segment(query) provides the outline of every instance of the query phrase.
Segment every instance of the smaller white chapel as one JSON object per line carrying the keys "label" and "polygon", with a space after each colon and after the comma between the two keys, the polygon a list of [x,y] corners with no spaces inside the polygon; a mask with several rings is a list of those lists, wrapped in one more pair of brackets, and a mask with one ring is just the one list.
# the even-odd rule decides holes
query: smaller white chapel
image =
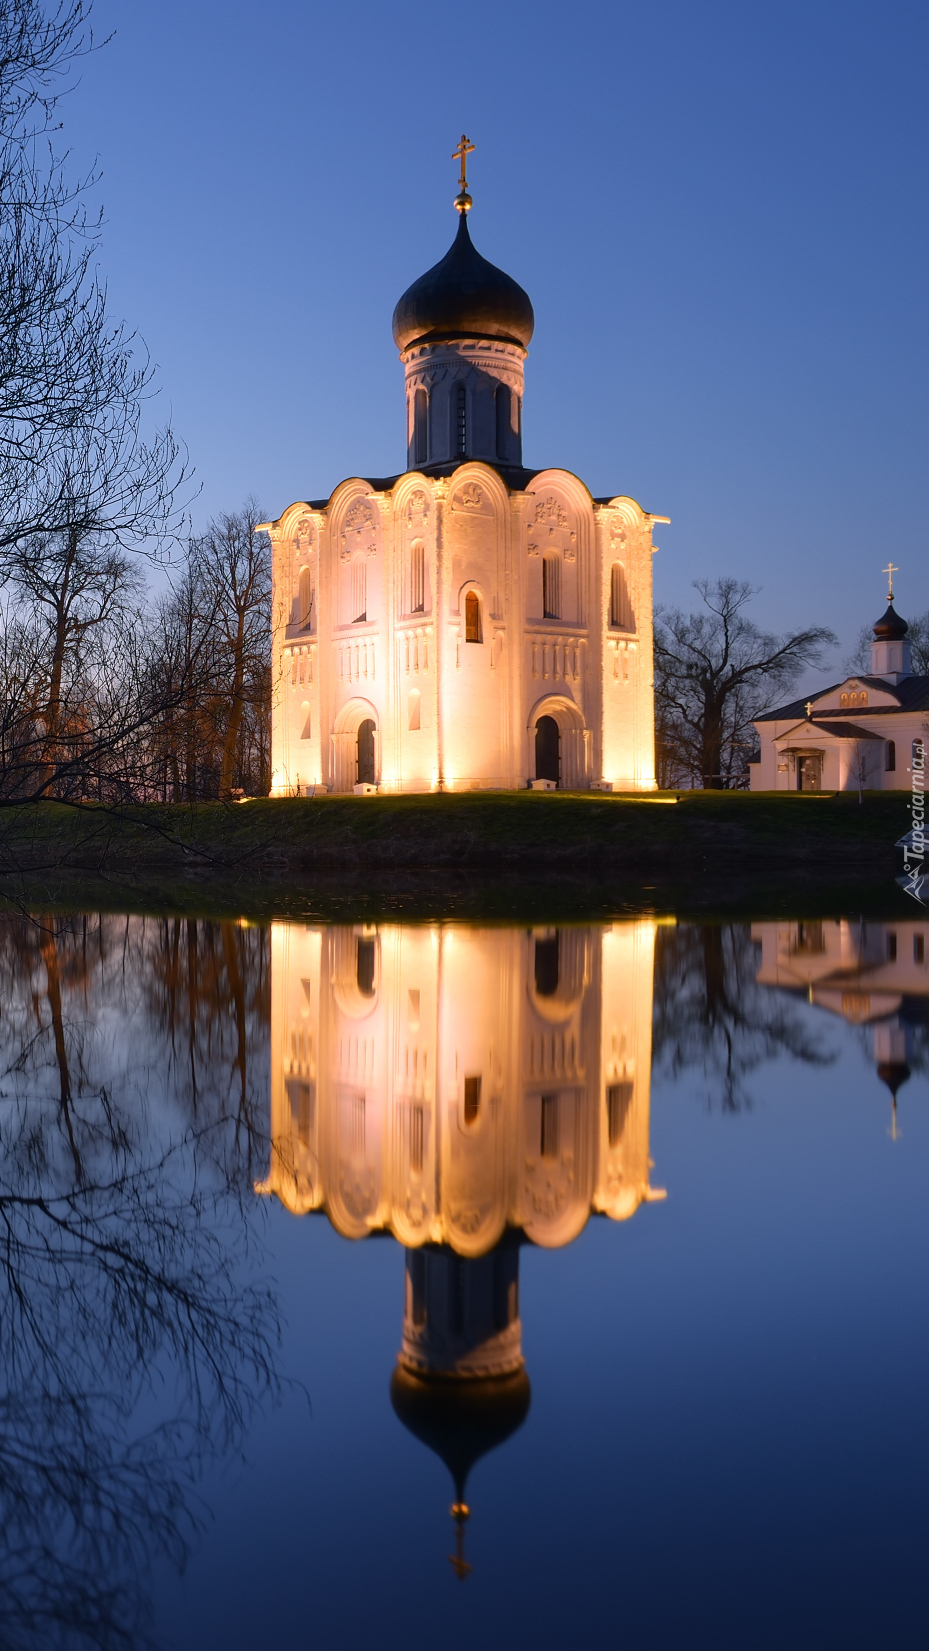
{"label": "smaller white chapel", "polygon": [[550,787],[649,790],[655,789],[651,561],[653,517],[625,494],[597,498],[567,469],[525,469],[522,454],[524,366],[534,327],[532,304],[520,285],[477,253],[469,235],[466,160],[474,146],[461,138],[457,234],[447,255],[403,293],[393,315],[393,333],[405,374],[407,470],[390,478],[349,477],[326,499],[297,501],[266,527],[272,542],[274,606],[273,637],[272,794]]}
{"label": "smaller white chapel", "polygon": [[892,578],[897,569],[889,567],[888,608],[873,627],[870,674],[851,676],[804,701],[796,701],[767,713],[754,723],[760,742],[760,759],[751,764],[751,790],[839,791],[865,789],[911,790],[914,761],[922,774],[924,749],[929,740],[929,676],[913,674],[907,623],[894,610]]}

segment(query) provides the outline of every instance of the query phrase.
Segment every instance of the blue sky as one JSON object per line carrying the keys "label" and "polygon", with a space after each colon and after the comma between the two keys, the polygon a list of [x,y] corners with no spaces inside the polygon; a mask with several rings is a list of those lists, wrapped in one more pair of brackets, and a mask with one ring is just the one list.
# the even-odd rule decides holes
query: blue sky
{"label": "blue sky", "polygon": [[657,599],[688,604],[692,578],[732,572],[764,587],[754,615],[771,628],[830,623],[846,642],[881,610],[887,556],[899,564],[898,607],[911,615],[929,607],[925,485],[927,417],[927,7],[904,0],[784,0],[779,4],[652,0],[649,5],[472,0],[470,6],[229,0],[95,0],[96,31],[116,37],[88,63],[63,112],[77,163],[100,156],[106,228],[100,256],[114,308],[143,334],[159,367],[164,401],[198,471],[200,520],[254,492],[271,515],[298,498],[324,496],[347,474],[389,474],[404,466],[403,376],[389,330],[393,304],[408,283],[445,253],[455,230],[453,148],[462,129],[474,140],[471,229],[478,249],[527,287],[537,313],[525,384],[525,461],[574,469],[596,494],[626,492],[673,523],[658,533]]}

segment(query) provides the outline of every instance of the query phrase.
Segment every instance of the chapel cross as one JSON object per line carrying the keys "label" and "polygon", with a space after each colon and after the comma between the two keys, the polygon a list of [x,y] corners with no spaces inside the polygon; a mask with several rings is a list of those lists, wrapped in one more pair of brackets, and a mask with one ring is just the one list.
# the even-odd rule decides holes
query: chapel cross
{"label": "chapel cross", "polygon": [[812,702],[809,698],[805,704],[806,715],[807,715],[808,720],[811,716],[812,708]]}
{"label": "chapel cross", "polygon": [[888,600],[893,601],[893,574],[900,569],[889,560],[888,566],[881,571],[888,575]]}
{"label": "chapel cross", "polygon": [[466,173],[467,157],[469,153],[473,152],[476,146],[467,139],[466,135],[462,134],[460,141],[451,158],[461,160],[461,174],[459,180],[461,192],[465,193],[467,189]]}

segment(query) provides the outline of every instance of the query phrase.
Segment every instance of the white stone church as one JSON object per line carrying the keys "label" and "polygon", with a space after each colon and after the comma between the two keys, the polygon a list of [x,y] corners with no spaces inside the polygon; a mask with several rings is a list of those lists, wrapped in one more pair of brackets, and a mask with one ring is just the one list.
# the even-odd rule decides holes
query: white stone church
{"label": "white stone church", "polygon": [[404,292],[393,314],[393,332],[405,373],[408,469],[388,478],[349,477],[326,499],[296,502],[266,528],[272,540],[274,586],[272,796],[374,789],[387,792],[526,787],[647,791],[655,788],[652,627],[652,527],[657,520],[628,496],[596,498],[566,469],[525,469],[521,453],[524,366],[534,327],[533,307],[522,287],[474,250],[463,164],[457,236],[445,257]]}

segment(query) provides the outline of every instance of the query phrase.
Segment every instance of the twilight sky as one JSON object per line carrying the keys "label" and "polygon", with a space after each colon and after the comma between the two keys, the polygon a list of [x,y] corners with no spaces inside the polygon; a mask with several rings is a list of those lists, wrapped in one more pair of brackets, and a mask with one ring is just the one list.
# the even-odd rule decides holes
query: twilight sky
{"label": "twilight sky", "polygon": [[197,521],[254,493],[272,516],[296,499],[324,496],[347,474],[390,474],[404,467],[403,380],[389,326],[401,290],[445,253],[456,229],[454,144],[463,129],[473,141],[471,232],[478,249],[527,287],[537,316],[525,379],[524,462],[576,470],[595,495],[626,492],[673,523],[657,532],[656,599],[689,604],[691,579],[732,572],[764,587],[752,611],[768,627],[831,623],[846,643],[881,611],[887,556],[899,564],[898,606],[906,616],[929,608],[925,481],[927,421],[927,8],[917,0],[648,0],[650,4],[490,0],[440,8],[425,1],[316,0],[95,0],[96,32],[116,37],[87,64],[63,114],[76,162],[100,158],[107,225],[100,258],[114,309],[142,332],[160,369],[163,398],[202,482]]}

